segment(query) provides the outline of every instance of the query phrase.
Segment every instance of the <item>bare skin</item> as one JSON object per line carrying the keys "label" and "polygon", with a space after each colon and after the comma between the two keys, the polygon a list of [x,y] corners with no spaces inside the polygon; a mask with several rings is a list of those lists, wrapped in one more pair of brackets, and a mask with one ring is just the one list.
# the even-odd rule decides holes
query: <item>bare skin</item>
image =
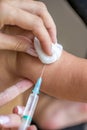
{"label": "bare skin", "polygon": [[[44,3],[38,1],[28,0],[0,0],[0,29],[6,25],[18,26],[19,27],[25,30],[31,31],[33,38],[36,37],[40,40],[42,48],[43,48],[44,52],[50,55],[52,54],[51,49],[51,43],[54,42],[52,43],[56,42],[56,27],[54,22],[46,7]],[[29,54],[32,54],[31,49],[33,49],[31,45],[32,43],[33,45],[33,41],[28,39],[29,40],[20,37],[16,35],[11,36],[10,34],[8,35],[4,33],[0,32],[0,49],[3,50],[13,50],[25,52]]]}
{"label": "bare skin", "polygon": [[[13,52],[14,54],[11,53],[10,57],[9,54],[10,54],[8,50],[8,52],[2,51],[0,51],[0,60],[1,58],[0,67],[0,75],[1,73],[0,78],[1,82],[0,83],[0,106],[1,106],[7,103],[8,102],[9,102],[17,96],[25,91],[31,87],[32,87],[33,84],[29,81],[20,77],[17,77],[17,75],[13,74],[12,73],[9,69],[8,66],[8,60],[10,60],[10,64],[11,62],[13,67],[14,63],[11,59],[8,59],[12,57],[15,58],[15,52]],[[21,118],[17,115],[13,114],[9,115],[0,115],[0,120],[1,122],[3,116],[3,121],[7,118],[9,118],[10,122],[6,123],[5,124],[0,122],[0,129],[8,130],[12,129],[13,130],[18,130],[18,126],[19,127],[21,122]],[[28,130],[36,130],[36,127],[34,126],[32,126],[27,129]],[[20,82],[21,84],[18,83]],[[15,84],[16,83],[18,84]],[[9,86],[11,87],[8,87]]]}
{"label": "bare skin", "polygon": [[[42,87],[42,91],[47,93],[48,94],[57,98],[67,99],[81,101],[85,102],[86,100],[86,81],[87,83],[86,77],[87,71],[86,73],[87,60],[85,59],[80,58],[70,54],[64,51],[63,50],[62,56],[61,56],[59,61],[57,61],[53,64],[49,65],[47,65],[44,73],[44,78],[43,76],[44,81],[46,80],[46,84],[43,84]],[[17,58],[18,61],[14,61],[18,63],[17,68],[18,70],[16,71],[19,71],[20,66],[23,67],[19,73],[19,74],[24,76],[28,78],[34,82],[35,82],[38,77],[40,74],[43,67],[43,65],[37,58],[29,56],[25,54],[21,53],[18,53],[15,58]],[[20,28],[14,27],[7,27],[4,29],[6,34],[12,33],[11,34],[12,36],[15,32],[18,35],[25,37],[32,40],[31,34],[30,31],[21,30]],[[28,64],[23,64],[22,61],[23,58],[25,62],[23,62]],[[23,73],[24,68],[26,68],[26,69]],[[53,85],[54,86],[55,84],[55,89],[54,89]],[[29,70],[29,72],[26,71]],[[13,67],[12,69],[14,69]],[[35,72],[35,76],[34,74]],[[55,76],[56,74],[56,78]],[[78,91],[78,95],[77,93]],[[28,62],[29,61],[31,62]],[[46,86],[48,87],[45,87]]]}
{"label": "bare skin", "polygon": [[[1,28],[5,25],[9,24],[12,25],[16,25],[22,28],[22,33],[14,33],[14,35],[8,35],[11,33],[8,33],[0,32],[0,49],[5,50],[13,50],[26,52],[26,53],[35,55],[34,51],[33,54],[31,50],[32,49],[33,49],[31,45],[33,45],[33,40],[34,36],[37,36],[41,43],[43,50],[49,55],[51,55],[51,42],[56,42],[56,28],[52,18],[51,17],[47,10],[45,5],[42,3],[32,1],[28,0],[28,1],[24,0],[20,2],[20,0],[1,0],[0,3],[0,26]],[[29,63],[27,63],[26,59],[30,61],[34,59],[28,57],[24,55],[13,52],[6,51],[0,51],[0,73],[1,71],[0,80],[3,82],[0,82],[0,86],[6,87],[14,84],[19,81],[24,79],[25,78],[31,79],[34,83],[35,82],[42,69],[43,65],[35,59],[35,62],[31,62],[33,63],[31,68],[33,68],[35,64],[40,66],[37,67],[38,71],[39,69],[38,74],[36,68],[35,70],[34,68],[35,72],[32,74],[33,71],[32,69],[28,75],[28,71],[24,72],[23,71],[21,72],[22,69],[26,70],[25,68],[28,64],[32,65]],[[70,76],[74,73],[69,74],[69,79],[67,81],[66,75],[66,73],[64,70],[64,75],[61,73],[63,68],[63,66],[61,67],[56,68],[58,64],[56,64],[52,67],[53,66],[47,67],[43,77],[44,81],[48,81],[47,84],[43,84],[42,92],[47,92],[47,93],[53,96],[53,85],[51,79],[53,79],[55,83],[55,87],[58,86],[57,90],[55,93],[55,97],[59,98],[68,98],[72,100],[73,99],[78,100],[79,96],[78,98],[77,96],[73,98],[73,94],[71,99],[70,96],[66,94],[68,90],[69,86],[67,86],[65,93],[64,90],[64,86],[62,82],[60,81],[64,81],[65,85],[72,82],[71,86],[73,85],[72,80],[69,82],[68,81],[73,76]],[[54,114],[54,119],[49,121],[49,115],[48,111],[49,107],[48,105],[48,109],[43,110],[44,115],[42,115],[42,118],[44,118],[43,122],[39,122],[39,118],[38,120],[35,115],[34,120],[43,128],[44,126],[49,129],[50,127],[54,129],[54,128],[60,128],[68,126],[73,123],[72,122],[68,123],[64,124],[66,125],[60,123],[60,127],[58,127],[56,123],[55,122],[55,115],[53,112],[52,118]],[[18,95],[26,90],[32,86],[31,82],[27,81],[28,83],[25,88],[20,89],[16,86],[15,85],[0,94],[1,97],[4,102],[0,102],[0,106],[6,103],[16,97],[17,95],[14,94],[9,97],[10,93],[11,94],[12,90],[17,90],[19,91]],[[14,130],[14,127],[18,127],[20,123],[20,118],[19,116],[12,114],[13,115],[8,115],[10,118],[12,122],[10,122],[7,126],[4,124],[2,129],[7,130],[11,129]],[[42,97],[45,97],[44,104],[40,103],[45,106],[46,102],[50,103],[50,99],[51,100],[53,101],[50,112],[57,111],[59,106],[58,101],[56,105],[56,100],[43,94]],[[61,79],[58,74],[60,86],[57,84],[53,78],[56,73],[55,71],[57,69],[61,77],[62,75],[64,79]],[[70,55],[65,52],[63,54],[64,59],[61,57],[64,63],[65,60],[67,63],[67,58],[65,57],[72,58],[74,60],[76,60],[76,58],[74,59],[73,56],[68,56]],[[77,122],[86,121],[86,119],[83,115],[83,119],[82,117],[81,120],[76,120]],[[66,70],[73,68],[68,65],[63,63],[65,66],[65,68],[70,67]],[[33,125],[28,130],[34,130],[36,129]],[[19,64],[18,59],[22,60],[22,56],[23,56],[23,60]],[[4,88],[0,88],[0,91],[4,90]],[[8,98],[4,98],[6,93]],[[24,67],[20,64],[23,64],[25,61]],[[46,79],[48,74],[49,78],[50,79]],[[48,73],[50,72],[48,71],[52,72],[52,75]],[[84,99],[82,94],[82,99],[84,102]],[[68,62],[71,66],[71,59],[70,62]],[[25,21],[23,16],[28,16],[26,17],[25,17]],[[36,77],[34,77],[35,75],[32,75],[36,73]],[[22,38],[20,35],[23,33]],[[52,69],[50,68],[54,68],[55,67],[55,70]],[[82,79],[85,79],[82,75]],[[48,113],[48,115],[48,116],[46,116],[47,114],[44,113]],[[52,126],[49,125],[51,122]],[[49,87],[47,88],[47,90],[45,86]],[[60,95],[58,90],[60,90]],[[61,71],[60,73],[60,68],[62,70]],[[57,107],[55,109],[54,105],[55,106]],[[16,119],[16,122],[13,120]],[[29,2],[29,6],[27,3]],[[41,7],[41,11],[39,11],[40,9]],[[26,37],[24,36],[28,36],[28,38]],[[84,70],[85,72],[85,68],[84,66]],[[77,81],[77,85],[78,87],[78,83]],[[73,93],[76,94],[73,91],[72,95]],[[40,110],[42,110],[40,106]],[[78,108],[80,107],[76,107],[74,108]],[[79,117],[78,115],[77,113],[77,117]],[[15,27],[12,27],[18,29],[14,26]],[[62,64],[62,62],[59,63]],[[26,29],[27,31],[24,30]],[[15,70],[18,69],[17,71]],[[50,87],[51,89],[48,88]],[[59,88],[62,87],[61,89]],[[65,94],[64,96],[62,95]],[[83,106],[85,105],[80,105]],[[37,111],[36,114],[37,116]],[[12,31],[13,32],[13,28]]]}
{"label": "bare skin", "polygon": [[[43,76],[43,81],[41,91],[47,93],[47,94],[57,98],[73,100],[77,101],[81,101],[86,102],[87,100],[87,86],[86,88],[87,80],[87,73],[86,69],[87,64],[87,60],[76,57],[64,51],[63,51],[62,55],[59,61],[57,61],[53,64],[49,65],[47,65]],[[24,75],[30,79],[35,83],[36,80],[40,74],[41,71],[43,66],[40,61],[36,58],[32,57],[25,54],[24,54],[20,54],[22,53],[18,54],[18,59],[19,65],[17,72],[18,70],[19,72],[19,74]],[[20,70],[24,70],[25,67],[27,69],[23,72],[19,70],[20,67],[24,67]],[[26,63],[28,64],[22,64],[22,60],[26,61],[24,63],[28,62]],[[30,71],[27,73],[28,69]],[[25,55],[26,55],[26,59],[25,56]],[[29,57],[29,61],[28,59]]]}
{"label": "bare skin", "polygon": [[[63,52],[62,56],[61,56],[60,60],[55,63],[48,66],[46,66],[46,69],[43,76],[43,82],[42,91],[49,94],[50,95],[54,96],[59,99],[60,98],[64,99],[67,98],[66,93],[66,91],[62,92],[66,88],[67,91],[72,91],[67,89],[68,85],[72,81],[71,78],[74,82],[74,76],[73,74],[76,74],[78,71],[81,64],[85,70],[86,60],[78,58],[72,55],[67,53],[68,52]],[[1,70],[0,71],[4,70],[3,73],[0,73],[1,74],[0,79],[3,81],[1,86],[5,86],[6,87],[12,85],[16,82],[20,81],[22,79],[26,78],[30,79],[34,83],[40,74],[43,67],[43,65],[37,58],[26,55],[27,54],[13,52],[7,51],[0,51],[0,60],[3,62],[0,62],[0,66]],[[54,112],[57,111],[59,106],[60,106],[58,102],[55,102],[58,100],[56,100],[51,97],[44,95],[41,96],[44,98],[42,98],[45,102],[42,106],[45,106],[45,103],[49,102],[47,103],[49,104],[53,100],[53,104],[50,104],[51,106],[51,110],[48,105],[48,108],[43,110],[43,115],[40,117],[44,118],[43,122],[42,122],[35,116],[34,120],[38,123],[41,128],[45,127],[49,128],[50,126],[49,124],[53,122],[54,120],[53,127],[54,128],[60,128],[64,127],[69,126],[73,123],[72,122],[60,125],[60,127],[58,127],[58,123],[56,122],[55,124],[55,115],[53,120],[49,120],[49,115],[48,110],[49,109]],[[82,122],[86,121],[86,112],[81,120],[79,120],[79,114],[77,114],[77,122]],[[21,35],[26,36],[28,32],[23,33],[23,34],[18,32],[22,31],[19,28],[16,33]],[[74,93],[73,99],[74,100],[82,101],[77,98],[75,98],[76,95],[78,95]],[[61,83],[64,88],[61,92],[61,95],[60,95],[58,90],[61,90]],[[55,95],[54,95],[53,91],[55,85],[55,88],[58,93]],[[72,85],[70,89],[72,89],[72,87],[74,92],[76,91],[74,89]],[[56,79],[54,75],[56,75],[57,79],[59,78],[59,82],[58,79],[56,82]],[[72,100],[69,93],[68,98]],[[79,110],[79,104],[77,108],[77,106],[75,106],[76,110],[78,108]],[[41,107],[38,106],[41,112],[42,111]],[[13,127],[10,123],[8,127]],[[84,108],[85,107],[84,103],[83,105],[80,105]],[[75,84],[73,81],[71,85]],[[46,122],[49,125],[47,126],[46,127]],[[78,65],[78,62],[82,63]],[[53,86],[53,80],[55,84]],[[13,30],[13,28],[11,33],[12,35]],[[47,89],[49,88],[49,85],[51,89]],[[46,112],[47,114],[48,112],[48,118],[47,116]],[[57,78],[57,73],[58,75],[58,77]],[[42,103],[39,105],[41,106]],[[59,114],[58,117],[56,118],[59,118]],[[3,89],[1,88],[0,88],[1,90]],[[10,94],[11,93],[7,94],[10,95]],[[9,101],[8,99],[7,103]],[[84,102],[86,101],[84,100],[83,100]],[[14,117],[13,114],[12,117]],[[52,81],[50,80],[53,79]],[[63,80],[64,82],[61,81]],[[76,122],[75,119],[74,121]],[[57,72],[58,69],[58,73]],[[76,83],[78,83],[77,81]],[[44,99],[45,97],[45,101]],[[79,79],[79,76],[78,77]],[[75,80],[76,82],[76,79]],[[64,84],[66,85],[63,85]],[[37,113],[36,114],[37,116]],[[52,116],[53,118],[53,115]],[[19,121],[19,118],[18,119]],[[15,124],[16,126],[16,123]]]}
{"label": "bare skin", "polygon": [[[41,128],[49,128],[50,130],[50,127],[53,128],[63,128],[71,125],[73,121],[69,122],[70,120],[64,124],[56,122],[54,120],[59,118],[59,112],[59,108],[61,108],[63,112],[64,111],[63,109],[64,107],[69,111],[71,108],[71,114],[73,106],[75,106],[75,110],[76,108],[78,112],[77,115],[77,119],[76,117],[76,113],[75,112],[75,117],[74,121],[75,125],[77,123],[83,122],[87,120],[86,117],[86,111],[84,111],[86,104],[78,104],[76,105],[72,103],[65,102],[65,105],[64,104],[63,102],[59,103],[58,100],[55,99],[51,97],[47,96],[43,94],[41,100],[38,105],[38,106],[34,119]],[[4,52],[2,51],[0,55],[1,56],[0,59],[6,59],[8,60],[4,60],[3,69],[4,67],[5,69],[5,73],[3,73],[2,77],[4,80],[4,84],[2,85],[12,84],[21,79],[25,77],[26,78],[32,79],[34,77],[34,79],[31,81],[35,82],[35,81],[38,77],[41,71],[37,74],[34,73],[39,70],[41,70],[42,70],[43,66],[40,61],[36,58],[35,58],[32,60],[33,57],[29,56],[25,54],[21,54],[13,52]],[[31,66],[32,72],[31,74],[30,67],[31,63],[33,66],[33,62],[37,65],[35,68]],[[11,124],[7,124],[7,126],[4,125],[4,127],[12,127]],[[66,104],[71,105],[72,107],[67,108],[65,106],[66,106]],[[44,74],[43,79],[44,80],[46,72],[49,69],[46,69]],[[42,109],[42,107],[45,108],[46,104],[49,104],[47,108],[46,109]],[[19,74],[21,71],[21,70],[25,71],[19,76]],[[19,61],[19,59],[21,60],[20,64],[14,61]],[[80,113],[83,113],[81,117],[83,118],[79,118]],[[52,115],[52,118],[54,114],[54,118],[51,119],[53,120],[50,120]],[[43,121],[42,121],[38,119],[43,118]],[[18,124],[14,122],[15,126],[16,125]],[[41,111],[43,111],[43,114],[41,114]],[[51,124],[52,122],[52,126],[50,126],[50,122]],[[5,64],[8,63],[8,66]],[[23,66],[24,64],[24,68],[22,68]],[[28,75],[30,72],[30,76]],[[15,78],[16,76],[16,80],[15,82]],[[38,117],[36,116],[38,113]],[[16,72],[17,67],[18,69]],[[14,118],[13,114],[12,117]],[[18,116],[17,119],[19,120]],[[23,73],[24,75],[24,76],[22,75]],[[7,78],[8,76],[9,78],[9,79]],[[82,107],[83,111],[81,109]],[[50,111],[50,112],[48,111],[49,109]],[[63,105],[62,107],[60,106]],[[55,114],[56,111],[56,116]],[[58,116],[57,114],[58,111]],[[61,113],[60,115],[61,118]],[[21,67],[20,65],[21,63]],[[28,67],[28,69],[26,68]],[[26,69],[24,69],[25,67]],[[27,69],[27,71],[25,70]],[[26,77],[25,75],[26,73]],[[33,76],[35,75],[35,77]],[[74,111],[76,112],[76,110]],[[39,114],[38,112],[39,110]],[[77,120],[75,120],[76,118]],[[19,57],[16,57],[17,56]],[[6,69],[5,67],[6,66]],[[10,69],[7,69],[8,68]],[[48,86],[48,83],[47,84]],[[9,94],[10,96],[10,93]]]}

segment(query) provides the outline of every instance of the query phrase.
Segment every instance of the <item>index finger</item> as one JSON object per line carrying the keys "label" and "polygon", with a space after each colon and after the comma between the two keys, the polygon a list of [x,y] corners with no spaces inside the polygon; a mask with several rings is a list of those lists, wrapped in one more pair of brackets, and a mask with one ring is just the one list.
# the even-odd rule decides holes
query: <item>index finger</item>
{"label": "index finger", "polygon": [[46,28],[45,27],[44,23],[43,22],[40,17],[30,13],[22,10],[15,7],[15,9],[13,6],[9,6],[7,3],[4,8],[5,8],[6,11],[4,15],[5,15],[5,19],[4,20],[5,24],[16,25],[22,28],[27,30],[31,30],[33,33],[39,40],[43,49],[45,52],[46,53],[49,55],[50,55],[52,54],[51,49],[51,44],[52,42],[49,34]]}
{"label": "index finger", "polygon": [[0,106],[4,105],[5,104],[13,99],[17,96],[25,91],[31,87],[32,87],[33,84],[31,84],[33,83],[27,80],[23,80],[14,85],[10,87],[3,92],[0,93]]}
{"label": "index finger", "polygon": [[56,32],[57,34],[56,30],[56,26],[53,19],[47,9],[46,5],[42,2],[38,1],[34,1],[26,0],[22,1],[21,3],[16,0],[14,4],[14,2],[11,3],[12,5],[20,8],[29,12],[38,16],[42,19],[47,30],[51,38],[53,43],[55,43],[57,41],[56,38]]}

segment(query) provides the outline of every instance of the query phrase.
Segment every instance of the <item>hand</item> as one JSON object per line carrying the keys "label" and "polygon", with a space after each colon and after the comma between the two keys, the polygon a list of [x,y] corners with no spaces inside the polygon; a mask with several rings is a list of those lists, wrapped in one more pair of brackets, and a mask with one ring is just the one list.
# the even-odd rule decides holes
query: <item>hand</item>
{"label": "hand", "polygon": [[[6,89],[2,92],[0,94],[0,107],[9,102],[19,95],[20,94],[27,90],[28,89],[33,85],[29,80],[25,80],[21,79],[21,81],[10,87]],[[21,120],[22,119],[18,116],[14,114],[9,114],[11,115],[0,115],[0,130],[4,130],[2,129],[7,130],[18,130],[16,129],[20,126]],[[36,130],[36,127],[35,126],[31,126],[26,130]],[[4,89],[1,87],[0,85],[0,89]],[[11,81],[8,82],[13,83]],[[3,86],[4,88],[6,87],[4,86]],[[9,76],[8,78],[10,78]]]}
{"label": "hand", "polygon": [[[47,10],[46,6],[41,2],[29,0],[1,0],[0,3],[0,25],[1,29],[4,25],[10,25],[14,26],[15,25],[25,30],[31,31],[32,35],[37,37],[40,41],[43,49],[48,55],[51,55],[51,43],[54,42],[52,43],[56,42],[56,28],[54,22],[52,18]],[[7,50],[12,50],[21,51],[29,53],[30,45],[34,41],[29,41],[18,36],[14,35],[13,36],[5,34],[1,32],[0,35],[0,49]]]}
{"label": "hand", "polygon": [[[23,78],[16,75],[9,71],[9,69],[10,65],[8,68],[8,60],[10,60],[11,65],[14,66],[14,62],[12,63],[12,59],[13,59],[15,59],[15,55],[16,53],[14,52],[10,54],[10,52],[9,51],[5,52],[6,51],[0,51],[0,62],[1,60],[0,65],[0,92],[1,90],[0,97],[0,107],[9,102],[19,95],[20,94],[24,92],[29,89],[33,85],[31,81],[24,79]],[[12,114],[13,115],[0,115],[0,130],[1,128],[5,130],[5,129],[8,130],[6,129],[11,130],[9,129],[14,130],[18,130],[14,127],[18,127],[20,124],[20,117]],[[10,121],[8,126],[4,125],[4,122],[5,124],[8,120],[9,122],[8,118],[11,119],[12,122],[11,123]],[[37,129],[33,126],[32,126],[27,130],[35,130]],[[8,86],[12,84],[15,84],[9,87]],[[17,123],[15,125],[15,121],[16,119]],[[11,60],[11,56],[12,58]]]}
{"label": "hand", "polygon": [[[7,130],[18,130],[19,127],[21,123],[21,119],[18,115],[14,114],[9,114],[11,115],[7,115],[3,116],[5,115],[0,115],[0,130],[4,130],[2,129]],[[29,127],[28,126],[27,130],[37,130],[37,128],[33,125]]]}
{"label": "hand", "polygon": [[[8,61],[11,63],[11,66],[14,66],[14,59],[12,63],[12,59],[13,59],[17,58],[14,56],[16,56],[16,52],[10,53],[12,52],[6,51],[0,51],[0,61],[1,59],[0,66],[0,91],[4,91],[0,93],[0,106],[1,106],[7,103],[12,100],[20,94],[27,90],[28,89],[33,85],[31,81],[24,79],[20,76],[15,75],[15,72],[14,74],[9,71]],[[19,116],[15,115],[16,114],[12,114],[10,115],[0,115],[0,129],[13,130],[17,130],[17,127],[19,127],[21,121]],[[11,31],[17,34],[17,33],[22,35],[21,36],[21,37],[25,37],[26,39],[25,35],[27,35],[26,32],[29,34],[28,32],[21,29],[17,27],[9,27],[9,32],[8,29],[7,29],[8,27],[3,28],[6,29],[6,30],[7,32],[4,33],[12,32]],[[30,130],[36,130],[36,127],[35,126],[31,126],[27,129]],[[10,121],[8,125],[6,125],[4,124],[8,121],[10,120],[8,119],[11,119],[11,123]],[[8,88],[7,87],[12,84],[15,84],[13,85]],[[32,36],[30,35],[29,35],[30,37]]]}

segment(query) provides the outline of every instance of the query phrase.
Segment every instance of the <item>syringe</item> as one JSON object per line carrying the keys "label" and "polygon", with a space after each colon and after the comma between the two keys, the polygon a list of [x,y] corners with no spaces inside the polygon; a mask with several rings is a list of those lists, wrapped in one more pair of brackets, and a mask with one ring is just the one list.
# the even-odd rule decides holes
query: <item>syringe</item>
{"label": "syringe", "polygon": [[33,90],[32,91],[32,92],[29,97],[24,111],[23,114],[22,119],[22,123],[19,129],[20,130],[26,130],[28,126],[29,127],[30,126],[34,112],[39,98],[38,94],[39,94],[40,87],[42,82],[42,77],[38,78],[38,79]]}

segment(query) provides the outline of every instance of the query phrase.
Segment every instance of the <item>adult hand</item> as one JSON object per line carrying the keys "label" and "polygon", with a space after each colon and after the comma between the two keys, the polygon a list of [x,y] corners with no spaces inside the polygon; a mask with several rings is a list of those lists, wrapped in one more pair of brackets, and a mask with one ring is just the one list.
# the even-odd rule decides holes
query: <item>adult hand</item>
{"label": "adult hand", "polygon": [[[1,29],[4,25],[10,25],[14,26],[15,25],[25,30],[31,31],[32,35],[37,37],[40,41],[42,47],[45,52],[49,55],[51,55],[51,44],[52,42],[56,42],[56,28],[54,22],[52,18],[47,10],[46,6],[41,2],[30,0],[1,0],[0,3],[0,25]],[[18,36],[14,35],[13,36],[5,34],[1,32],[0,35],[0,49],[7,50],[12,50],[21,51],[29,53],[29,50],[31,50],[31,45],[29,45],[33,43],[33,40],[30,40],[24,39]]]}
{"label": "adult hand", "polygon": [[[9,102],[19,95],[20,94],[24,92],[29,89],[33,85],[31,81],[30,83],[30,81],[25,79],[26,80],[22,79],[20,79],[22,80],[18,82],[16,81],[17,83],[16,84],[9,87],[2,92],[0,94],[0,107]],[[21,119],[20,116],[18,116],[14,114],[9,114],[11,115],[0,115],[0,130],[4,130],[2,129],[7,130],[18,130],[18,126],[19,127],[21,123]],[[36,130],[36,127],[35,126],[31,126],[26,130]],[[11,83],[12,83],[12,81],[8,81]],[[1,85],[0,88],[1,89],[2,89]],[[8,76],[10,76],[9,74],[11,73],[9,73]],[[15,80],[13,77],[14,81],[15,81]],[[19,80],[19,78],[16,79]],[[2,83],[1,83],[2,85],[4,84]],[[9,78],[11,77],[7,77]]]}
{"label": "adult hand", "polygon": [[[9,55],[10,52],[0,51],[0,62],[1,60],[0,65],[0,93],[1,91],[0,96],[0,107],[14,99],[16,97],[20,94],[24,92],[29,89],[33,85],[31,81],[27,80],[17,76],[17,75],[11,73],[11,71],[9,71],[8,62],[9,59],[12,66],[14,66],[14,62],[12,62],[12,59],[15,59],[15,54],[17,53],[13,52],[14,53],[14,57],[12,53]],[[18,116],[14,114],[10,114],[12,115],[0,115],[0,130],[17,130],[21,122],[21,118]],[[27,129],[29,130],[36,130],[35,126],[32,126]],[[15,84],[13,85],[9,87],[8,88],[9,84]]]}
{"label": "adult hand", "polygon": [[[21,124],[21,120],[20,116],[19,116],[15,114],[12,114],[8,115],[0,115],[0,130],[18,130],[18,129]],[[37,128],[33,125],[29,127],[28,126],[27,130],[37,130]]]}

